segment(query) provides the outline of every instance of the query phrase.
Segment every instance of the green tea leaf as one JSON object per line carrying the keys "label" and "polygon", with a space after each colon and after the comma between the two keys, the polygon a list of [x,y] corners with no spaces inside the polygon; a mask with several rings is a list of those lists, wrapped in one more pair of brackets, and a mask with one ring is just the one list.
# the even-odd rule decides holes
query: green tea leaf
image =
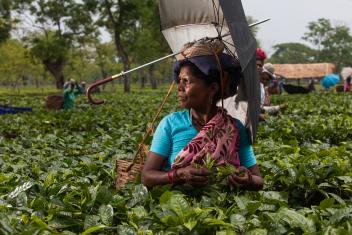
{"label": "green tea leaf", "polygon": [[104,229],[106,226],[104,225],[98,225],[91,227],[85,230],[82,234],[83,235],[87,235],[100,230]]}
{"label": "green tea leaf", "polygon": [[99,209],[99,215],[102,222],[103,223],[108,226],[112,225],[113,220],[113,216],[114,212],[113,207],[110,205],[101,205]]}
{"label": "green tea leaf", "polygon": [[335,211],[330,218],[330,223],[333,224],[346,218],[347,219],[352,219],[352,207],[346,207],[348,208],[344,208],[333,210]]}
{"label": "green tea leaf", "polygon": [[197,225],[197,221],[189,221],[183,224],[189,231],[192,231],[195,226]]}
{"label": "green tea leaf", "polygon": [[286,221],[289,225],[293,227],[297,227],[301,228],[304,232],[310,233],[314,233],[316,230],[316,229],[314,221],[304,216],[293,210],[286,208],[281,208],[279,211],[279,215],[281,219],[282,220]]}
{"label": "green tea leaf", "polygon": [[100,216],[94,215],[86,215],[84,222],[84,229],[89,229],[87,228],[95,226],[99,224]]}
{"label": "green tea leaf", "polygon": [[35,183],[30,181],[24,183],[20,186],[16,187],[13,191],[8,194],[8,198],[12,199],[17,197],[21,192],[24,192],[29,189],[33,186],[35,185]]}
{"label": "green tea leaf", "polygon": [[319,207],[319,208],[323,210],[325,209],[333,206],[335,202],[335,199],[333,198],[328,198],[324,199],[324,200],[320,202]]}

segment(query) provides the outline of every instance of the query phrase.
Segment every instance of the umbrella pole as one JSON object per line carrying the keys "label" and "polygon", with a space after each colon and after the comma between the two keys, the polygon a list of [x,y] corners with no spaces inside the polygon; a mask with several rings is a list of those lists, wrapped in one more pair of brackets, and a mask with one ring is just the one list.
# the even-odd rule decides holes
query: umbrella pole
{"label": "umbrella pole", "polygon": [[[175,53],[165,56],[150,62],[137,67],[129,70],[127,71],[123,71],[120,73],[106,78],[98,81],[89,86],[87,89],[86,95],[91,104],[95,104],[97,105],[102,104],[106,101],[102,100],[94,100],[91,94],[94,89],[99,86],[124,76],[132,72],[148,66],[153,64],[164,60],[177,55],[181,53],[179,52],[175,52]],[[249,27],[253,27],[262,23],[266,22],[270,20],[270,18],[269,18],[250,24]],[[225,37],[230,35],[229,31],[227,34],[221,35],[221,37]],[[209,39],[215,39],[219,37],[214,37],[212,38],[206,38]]]}
{"label": "umbrella pole", "polygon": [[[269,18],[259,21],[256,22],[249,25],[249,27],[253,27],[265,22],[269,21],[271,19]],[[221,37],[225,37],[230,35],[230,32],[226,33],[222,35],[221,36]],[[208,38],[211,39],[213,38]],[[214,37],[213,39],[215,39]]]}

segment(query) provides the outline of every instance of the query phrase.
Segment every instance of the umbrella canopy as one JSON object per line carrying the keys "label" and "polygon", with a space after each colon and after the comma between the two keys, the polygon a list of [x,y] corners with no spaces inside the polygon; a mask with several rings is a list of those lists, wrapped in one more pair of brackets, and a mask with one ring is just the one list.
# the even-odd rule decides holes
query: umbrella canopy
{"label": "umbrella canopy", "polygon": [[326,89],[330,89],[328,88],[335,86],[340,80],[340,78],[338,74],[329,74],[325,76],[321,81],[322,86]]}
{"label": "umbrella canopy", "polygon": [[350,67],[344,67],[341,72],[341,76],[344,81],[345,79],[346,81],[347,77],[352,76],[352,68]]}
{"label": "umbrella canopy", "polygon": [[244,78],[240,83],[238,90],[238,94],[236,98],[236,103],[245,102],[249,105],[233,105],[233,107],[245,107],[247,109],[240,111],[245,113],[246,119],[245,126],[250,130],[251,136],[251,140],[254,141],[258,123],[259,101],[260,92],[259,87],[259,81],[255,61],[256,41],[248,26],[242,5],[241,0],[159,0],[159,8],[161,23],[161,30],[172,50],[175,53],[179,52],[183,47],[187,43],[202,39],[217,38],[223,41],[225,46],[225,52],[239,59]]}

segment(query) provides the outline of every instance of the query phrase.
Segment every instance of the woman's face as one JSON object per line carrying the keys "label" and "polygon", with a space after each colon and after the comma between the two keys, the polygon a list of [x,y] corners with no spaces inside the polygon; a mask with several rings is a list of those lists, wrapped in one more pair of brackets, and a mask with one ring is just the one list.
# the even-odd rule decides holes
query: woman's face
{"label": "woman's face", "polygon": [[214,89],[210,86],[209,86],[200,78],[193,76],[190,70],[189,66],[183,66],[180,71],[179,78],[178,76],[179,81],[178,86],[178,98],[180,106],[188,109],[192,108],[199,111],[206,110],[210,103],[210,97],[214,97]]}
{"label": "woman's face", "polygon": [[260,79],[261,83],[265,86],[268,86],[270,83],[271,78],[267,73],[263,72],[261,73],[260,74]]}
{"label": "woman's face", "polygon": [[262,72],[263,68],[263,61],[258,59],[257,58],[256,63],[257,70],[260,74]]}

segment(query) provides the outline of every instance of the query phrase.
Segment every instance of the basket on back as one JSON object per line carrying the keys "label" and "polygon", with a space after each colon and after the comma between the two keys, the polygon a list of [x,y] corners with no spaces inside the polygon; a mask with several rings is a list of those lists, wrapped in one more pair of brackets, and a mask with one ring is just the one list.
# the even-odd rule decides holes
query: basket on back
{"label": "basket on back", "polygon": [[148,147],[142,143],[140,148],[142,149],[139,152],[136,156],[134,160],[116,160],[116,169],[117,173],[115,182],[116,188],[121,188],[128,182],[130,182],[136,180],[137,176],[141,174],[148,149]]}
{"label": "basket on back", "polygon": [[50,95],[45,98],[45,105],[47,109],[51,109],[58,110],[63,108],[63,100],[64,100],[62,95]]}

